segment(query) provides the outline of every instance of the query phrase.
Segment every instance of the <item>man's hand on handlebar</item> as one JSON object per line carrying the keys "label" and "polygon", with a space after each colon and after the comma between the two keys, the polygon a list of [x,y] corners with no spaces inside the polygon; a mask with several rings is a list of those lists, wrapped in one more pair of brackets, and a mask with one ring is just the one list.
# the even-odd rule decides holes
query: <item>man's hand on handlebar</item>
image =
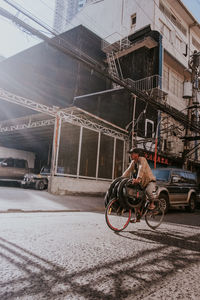
{"label": "man's hand on handlebar", "polygon": [[140,183],[141,181],[141,179],[139,178],[135,179],[133,179],[132,182],[132,184],[136,184],[135,185]]}

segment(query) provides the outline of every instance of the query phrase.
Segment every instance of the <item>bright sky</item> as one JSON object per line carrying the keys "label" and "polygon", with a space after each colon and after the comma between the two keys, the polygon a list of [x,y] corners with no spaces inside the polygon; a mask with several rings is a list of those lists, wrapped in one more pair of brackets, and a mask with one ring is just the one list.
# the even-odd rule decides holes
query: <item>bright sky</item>
{"label": "bright sky", "polygon": [[[39,42],[42,42],[38,38],[30,36],[23,32],[19,29],[10,21],[0,16],[0,55],[7,57],[11,56],[25,49],[30,47]],[[32,14],[37,17],[41,20],[46,24],[53,27],[54,10],[55,6],[55,0],[12,0],[12,3],[18,4]],[[181,0],[194,16],[200,24],[200,0]],[[0,7],[4,8],[8,10],[12,13],[16,14],[16,10],[10,8],[10,6],[6,4],[4,0],[0,0]],[[31,25],[33,24],[25,17],[19,14],[20,18]]]}
{"label": "bright sky", "polygon": [[[13,55],[42,41],[35,37],[33,37],[25,33],[9,20],[1,16],[0,17],[0,55],[3,55],[4,57],[8,57]],[[55,0],[12,0],[11,3],[19,5],[32,15],[40,20],[44,23],[52,28],[53,26],[54,10],[55,4]],[[10,8],[10,6],[5,3],[4,0],[0,0],[0,7],[3,8],[16,15],[16,10]],[[26,17],[21,14],[17,16],[30,25],[34,24]]]}

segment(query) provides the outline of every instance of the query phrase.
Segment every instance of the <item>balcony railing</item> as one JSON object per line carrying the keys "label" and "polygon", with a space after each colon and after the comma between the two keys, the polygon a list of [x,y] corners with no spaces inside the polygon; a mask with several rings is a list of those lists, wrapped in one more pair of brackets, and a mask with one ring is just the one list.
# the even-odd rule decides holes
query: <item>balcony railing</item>
{"label": "balcony railing", "polygon": [[146,92],[147,92],[153,97],[157,100],[166,102],[166,99],[167,93],[165,92],[161,89],[162,85],[162,77],[158,75],[154,75],[135,81],[129,78],[125,79],[128,84],[141,91]]}
{"label": "balcony railing", "polygon": [[162,84],[162,77],[158,75],[155,75],[151,76],[135,81],[135,87],[140,90],[143,91],[149,91],[155,88],[161,88]]}
{"label": "balcony railing", "polygon": [[102,50],[106,53],[111,52],[115,52],[115,53],[123,50],[129,48],[131,44],[128,38],[128,36],[124,37],[117,32],[114,33],[108,36],[103,40],[102,39],[102,44],[101,46]]}

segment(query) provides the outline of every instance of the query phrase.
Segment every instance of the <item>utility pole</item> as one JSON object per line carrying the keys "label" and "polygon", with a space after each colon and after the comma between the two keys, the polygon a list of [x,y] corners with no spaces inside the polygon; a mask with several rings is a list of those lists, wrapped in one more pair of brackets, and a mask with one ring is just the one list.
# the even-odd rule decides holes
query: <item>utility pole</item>
{"label": "utility pole", "polygon": [[[190,122],[194,122],[194,120],[192,120],[192,109],[195,109],[195,120],[196,124],[198,124],[199,118],[198,113],[199,103],[197,99],[197,92],[199,87],[200,67],[200,52],[198,52],[195,49],[188,64],[192,72],[191,76],[192,90],[192,96],[189,100],[188,107],[188,119]],[[184,161],[184,168],[187,169],[188,167],[188,161],[187,154],[190,149],[189,148],[189,141],[185,139],[184,148],[184,153],[183,157]],[[188,136],[190,129],[191,128],[186,127],[186,136]],[[195,154],[195,159],[198,159],[198,153],[196,149]],[[197,145],[197,140],[195,140],[195,148]],[[197,136],[197,131],[195,131],[195,136]]]}

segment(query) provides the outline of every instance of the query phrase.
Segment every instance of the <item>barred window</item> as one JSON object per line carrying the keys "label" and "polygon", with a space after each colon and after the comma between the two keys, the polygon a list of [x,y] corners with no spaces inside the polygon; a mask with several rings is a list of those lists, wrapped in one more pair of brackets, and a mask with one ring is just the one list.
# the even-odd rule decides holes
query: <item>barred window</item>
{"label": "barred window", "polygon": [[93,131],[85,128],[83,128],[82,143],[81,150],[80,169],[79,175],[83,176],[92,177],[96,177],[96,169],[97,159],[98,139],[98,132]]}
{"label": "barred window", "polygon": [[122,175],[123,169],[123,155],[124,145],[124,141],[120,140],[117,139],[116,142],[116,150],[115,161],[114,178],[120,177]]}
{"label": "barred window", "polygon": [[78,126],[72,125],[68,123],[62,123],[61,129],[60,142],[59,153],[58,160],[58,164],[59,168],[63,167],[63,172],[61,173],[75,175],[77,174],[77,170],[78,156],[79,145],[80,127]]}
{"label": "barred window", "polygon": [[104,178],[111,179],[112,177],[113,156],[114,144],[114,138],[111,137],[104,134],[101,134],[100,152],[99,157],[99,164],[98,177],[100,178]]}

